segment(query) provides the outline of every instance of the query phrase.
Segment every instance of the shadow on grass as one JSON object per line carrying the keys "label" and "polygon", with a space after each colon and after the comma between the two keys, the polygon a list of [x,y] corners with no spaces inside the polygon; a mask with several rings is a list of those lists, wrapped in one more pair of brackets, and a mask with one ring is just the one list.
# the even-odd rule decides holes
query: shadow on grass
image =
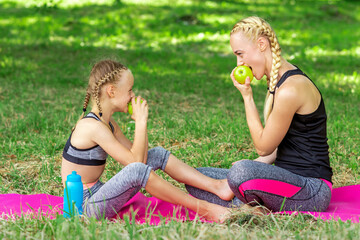
{"label": "shadow on grass", "polygon": [[[229,32],[233,24],[240,18],[250,15],[257,15],[268,19],[278,33],[284,54],[296,54],[292,62],[304,70],[317,84],[321,89],[326,89],[326,94],[337,100],[349,95],[353,95],[352,90],[359,91],[359,81],[345,86],[341,81],[328,80],[331,84],[323,81],[317,82],[317,78],[325,74],[331,77],[338,75],[351,76],[360,66],[359,55],[351,53],[331,56],[325,54],[310,58],[305,52],[308,47],[317,46],[333,52],[344,49],[356,49],[356,44],[360,36],[360,31],[355,27],[358,16],[350,9],[359,9],[359,4],[344,2],[334,4],[323,2],[303,2],[293,5],[289,2],[274,1],[270,3],[239,3],[235,1],[210,1],[211,4],[203,4],[198,0],[191,5],[163,5],[159,6],[126,4],[117,4],[110,6],[89,4],[81,7],[59,8],[27,8],[8,2],[0,3],[0,33],[1,37],[0,76],[4,81],[0,97],[6,101],[22,99],[38,99],[28,89],[56,88],[55,94],[66,94],[69,89],[85,89],[88,75],[92,64],[101,58],[110,56],[123,62],[133,71],[136,80],[135,89],[147,89],[152,98],[159,94],[172,93],[187,96],[194,94],[205,100],[207,104],[218,104],[218,98],[239,99],[238,93],[234,89],[228,76],[236,62],[228,44]],[[265,83],[254,85],[255,98],[262,102],[265,94]],[[217,45],[224,46],[218,50],[213,50]],[[48,94],[46,101],[50,101],[52,94]],[[294,31],[299,34],[293,36]]]}

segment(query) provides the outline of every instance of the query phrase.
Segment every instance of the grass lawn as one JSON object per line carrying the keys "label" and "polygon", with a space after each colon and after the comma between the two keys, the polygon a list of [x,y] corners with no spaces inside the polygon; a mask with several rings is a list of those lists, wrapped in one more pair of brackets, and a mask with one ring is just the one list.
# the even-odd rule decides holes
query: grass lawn
{"label": "grass lawn", "polygon": [[[86,0],[76,4],[69,0],[38,1],[0,0],[0,194],[9,193],[31,194],[40,193],[59,195],[63,192],[60,175],[61,155],[65,142],[81,113],[88,75],[93,64],[102,58],[112,58],[121,61],[131,69],[135,78],[134,92],[147,99],[150,107],[148,129],[150,147],[163,146],[183,161],[194,167],[207,166],[229,168],[232,162],[245,158],[252,159],[257,157],[247,126],[241,94],[233,87],[229,74],[237,62],[229,44],[229,33],[233,25],[241,18],[252,15],[260,16],[269,21],[278,36],[284,57],[307,73],[321,90],[326,105],[328,117],[328,134],[334,187],[356,184],[360,184],[360,71],[360,3],[356,1],[306,1],[286,0],[253,1],[147,0],[96,1]],[[159,226],[129,224],[128,220],[121,222],[95,221],[91,219],[67,221],[60,217],[55,220],[19,218],[13,221],[0,220],[0,239],[42,238],[67,239],[71,236],[81,239],[121,238],[126,239],[360,239],[360,225],[347,222],[326,222],[306,216],[280,216],[252,217],[243,213],[226,224],[204,224],[192,222],[183,223],[173,222]],[[253,81],[253,91],[258,108],[261,113],[266,90],[266,81]],[[135,125],[127,114],[118,113],[114,115],[127,136],[132,139]],[[123,167],[110,158],[101,180],[106,181]],[[165,175],[159,174],[184,190],[184,185],[175,182]]]}

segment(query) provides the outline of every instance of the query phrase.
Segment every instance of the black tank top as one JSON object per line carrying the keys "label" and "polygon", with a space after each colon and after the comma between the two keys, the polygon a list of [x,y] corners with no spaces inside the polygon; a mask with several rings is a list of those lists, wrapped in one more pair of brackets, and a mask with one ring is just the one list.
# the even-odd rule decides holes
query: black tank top
{"label": "black tank top", "polygon": [[[278,147],[277,156],[275,161],[275,165],[281,167],[301,176],[318,178],[322,178],[331,182],[332,172],[329,161],[329,156],[327,140],[327,130],[326,123],[327,117],[322,96],[321,97],[321,101],[317,109],[312,113],[304,115],[297,114],[295,113],[288,131],[284,138]],[[283,82],[289,77],[295,75],[302,75],[308,78],[312,83],[312,80],[298,68],[296,69],[287,71],[280,79],[276,86],[276,87],[280,87]]]}

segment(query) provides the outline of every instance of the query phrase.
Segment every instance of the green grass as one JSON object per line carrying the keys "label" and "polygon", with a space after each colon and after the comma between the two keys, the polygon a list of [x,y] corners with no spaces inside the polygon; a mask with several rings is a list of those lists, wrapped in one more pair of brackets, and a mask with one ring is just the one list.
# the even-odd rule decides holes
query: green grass
{"label": "green grass", "polygon": [[[0,164],[0,193],[19,193],[23,194],[42,193],[62,195],[60,172],[61,156],[63,147],[72,127],[80,115],[89,72],[92,64],[105,57],[115,58],[128,66],[135,75],[135,92],[146,98],[150,104],[149,123],[149,147],[163,146],[193,167],[208,166],[229,168],[232,162],[245,158],[256,158],[256,153],[247,127],[241,95],[232,85],[229,74],[237,62],[229,47],[229,32],[236,21],[250,15],[258,15],[268,20],[276,31],[285,57],[305,71],[315,82],[320,89],[326,104],[328,116],[328,133],[331,162],[334,172],[334,187],[360,183],[360,127],[359,123],[360,111],[360,28],[360,4],[355,1],[195,1],[102,1],[98,3],[89,0],[77,5],[67,1],[0,1],[0,137],[1,141]],[[257,218],[255,222],[248,216],[240,216],[225,225],[173,222],[157,227],[145,225],[131,225],[124,222],[96,222],[90,219],[78,221],[21,218],[14,221],[0,221],[0,238],[10,239],[29,238],[50,238],[63,239],[76,234],[79,238],[192,239],[237,238],[316,239],[359,239],[359,225],[348,223],[315,221],[304,216],[273,216]],[[254,96],[261,113],[266,89],[265,81],[256,81],[253,85]],[[119,113],[115,116],[127,137],[132,138],[134,125],[126,114]],[[122,168],[115,161],[109,160],[103,178],[104,182]],[[182,188],[182,184],[171,182]]]}

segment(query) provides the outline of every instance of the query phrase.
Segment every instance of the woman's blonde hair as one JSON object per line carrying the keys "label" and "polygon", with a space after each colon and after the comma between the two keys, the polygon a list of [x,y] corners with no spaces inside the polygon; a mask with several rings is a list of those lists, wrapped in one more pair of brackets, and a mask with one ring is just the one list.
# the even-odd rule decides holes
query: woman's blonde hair
{"label": "woman's blonde hair", "polygon": [[89,81],[83,106],[83,112],[80,118],[81,119],[84,115],[89,102],[90,98],[96,103],[99,111],[100,119],[102,116],[102,110],[100,102],[101,92],[101,87],[105,84],[110,83],[114,83],[118,82],[121,78],[121,73],[129,68],[120,63],[112,60],[102,60],[93,66],[89,77]]}
{"label": "woman's blonde hair", "polygon": [[256,41],[260,37],[264,37],[268,39],[270,44],[272,55],[272,66],[270,75],[270,79],[267,79],[268,89],[267,95],[265,100],[264,113],[264,120],[267,120],[272,110],[275,90],[275,87],[277,83],[278,74],[281,63],[281,49],[277,38],[275,33],[269,24],[264,19],[254,16],[240,20],[237,24],[235,24],[230,34],[231,35],[237,32],[242,32],[249,40]]}

